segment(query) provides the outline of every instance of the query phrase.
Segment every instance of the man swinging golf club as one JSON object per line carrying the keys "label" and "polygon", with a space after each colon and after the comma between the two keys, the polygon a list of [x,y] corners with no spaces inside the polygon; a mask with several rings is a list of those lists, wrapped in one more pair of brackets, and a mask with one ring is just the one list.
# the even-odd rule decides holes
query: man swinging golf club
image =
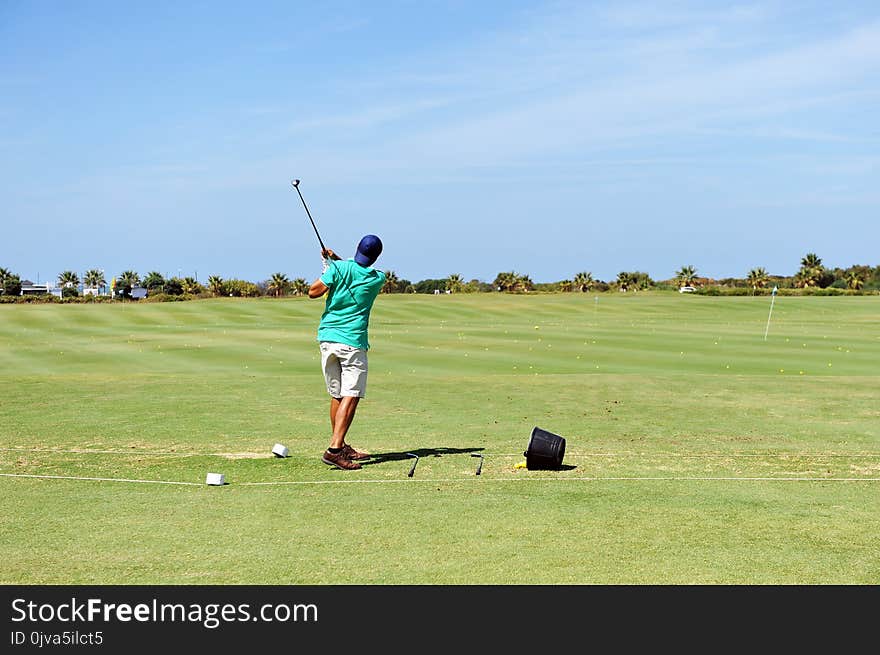
{"label": "man swinging golf club", "polygon": [[368,328],[371,309],[386,280],[386,274],[371,267],[382,252],[382,242],[376,235],[368,234],[360,240],[354,258],[344,261],[330,249],[322,248],[324,270],[321,276],[313,282],[309,290],[309,298],[318,298],[326,294],[325,308],[318,327],[317,339],[320,346],[322,367],[330,400],[330,421],[332,432],[329,446],[322,456],[323,463],[345,470],[361,469],[358,461],[369,458],[368,454],[357,450],[345,442],[346,435],[352,423],[359,400],[365,396],[367,373]]}

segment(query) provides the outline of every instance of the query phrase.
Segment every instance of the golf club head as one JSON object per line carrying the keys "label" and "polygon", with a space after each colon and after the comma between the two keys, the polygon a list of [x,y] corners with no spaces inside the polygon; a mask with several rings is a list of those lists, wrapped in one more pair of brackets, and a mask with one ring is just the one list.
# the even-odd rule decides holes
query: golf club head
{"label": "golf club head", "polygon": [[295,179],[291,181],[292,186],[296,188],[299,185],[300,181],[299,179]]}
{"label": "golf club head", "polygon": [[471,457],[476,457],[480,458],[480,461],[476,470],[475,475],[480,475],[484,459],[482,454],[476,453],[471,453]]}
{"label": "golf club head", "polygon": [[411,468],[408,473],[408,477],[413,477],[416,466],[419,460],[419,456],[412,453],[407,453],[408,456],[415,458],[415,460],[413,463]]}

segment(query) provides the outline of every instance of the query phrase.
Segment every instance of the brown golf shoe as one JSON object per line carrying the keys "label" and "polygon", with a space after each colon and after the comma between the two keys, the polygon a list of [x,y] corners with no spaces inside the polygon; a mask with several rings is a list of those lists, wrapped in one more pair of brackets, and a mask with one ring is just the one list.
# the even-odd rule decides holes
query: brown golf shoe
{"label": "brown golf shoe", "polygon": [[357,450],[348,444],[344,444],[342,454],[346,456],[352,461],[369,459],[371,455],[365,452]]}
{"label": "brown golf shoe", "polygon": [[322,456],[322,462],[329,465],[334,466],[340,469],[349,470],[361,469],[361,465],[347,457],[345,451],[342,451],[338,453],[332,453],[327,449]]}

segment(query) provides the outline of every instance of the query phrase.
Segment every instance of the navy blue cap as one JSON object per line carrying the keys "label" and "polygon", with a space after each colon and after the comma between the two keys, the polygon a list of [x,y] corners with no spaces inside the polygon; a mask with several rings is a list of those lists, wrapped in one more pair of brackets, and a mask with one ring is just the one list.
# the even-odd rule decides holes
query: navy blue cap
{"label": "navy blue cap", "polygon": [[381,254],[383,247],[381,240],[375,235],[370,234],[363,237],[359,242],[354,259],[357,263],[363,266],[371,266]]}

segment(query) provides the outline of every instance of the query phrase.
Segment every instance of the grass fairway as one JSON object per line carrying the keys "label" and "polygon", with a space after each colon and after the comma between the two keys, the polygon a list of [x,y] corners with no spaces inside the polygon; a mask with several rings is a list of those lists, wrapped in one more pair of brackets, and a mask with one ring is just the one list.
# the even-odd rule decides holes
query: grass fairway
{"label": "grass fairway", "polygon": [[[359,472],[331,470],[318,459],[329,438],[327,404],[315,335],[323,300],[225,300],[154,304],[0,305],[0,584],[563,584],[880,584],[880,328],[880,297],[778,297],[766,342],[764,338],[770,298],[626,294],[380,296],[372,313],[369,387],[347,441],[377,456]],[[535,425],[567,438],[566,471],[529,471],[516,468]],[[229,486],[204,486],[208,471],[225,473]],[[290,447],[290,459],[269,455],[276,441]],[[485,455],[482,474],[476,477],[474,452]],[[407,452],[421,455],[413,478]]]}

